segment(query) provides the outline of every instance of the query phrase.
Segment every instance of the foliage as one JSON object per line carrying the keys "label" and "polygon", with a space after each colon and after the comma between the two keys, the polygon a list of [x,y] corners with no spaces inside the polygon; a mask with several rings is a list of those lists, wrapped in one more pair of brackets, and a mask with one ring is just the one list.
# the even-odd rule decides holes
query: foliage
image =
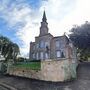
{"label": "foliage", "polygon": [[11,59],[13,59],[15,61],[16,58],[20,51],[19,52],[19,48],[17,44],[10,41],[7,37],[1,36],[0,37],[0,49],[1,53],[5,58],[6,60]]}
{"label": "foliage", "polygon": [[87,59],[88,56],[90,56],[90,23],[86,21],[86,23],[81,25],[82,26],[75,26],[70,30],[71,34],[70,33],[70,38],[73,42],[76,47],[77,47],[78,51],[79,54],[80,52],[80,57],[83,57],[83,59]]}
{"label": "foliage", "polygon": [[6,73],[7,69],[7,67],[6,63],[2,63],[1,66],[1,72],[2,74]]}
{"label": "foliage", "polygon": [[24,68],[29,69],[27,68],[35,70],[40,70],[41,66],[41,62],[19,62],[15,64],[14,63],[14,67],[19,68]]}
{"label": "foliage", "polygon": [[17,60],[17,62],[24,62],[25,58],[23,57],[18,57]]}

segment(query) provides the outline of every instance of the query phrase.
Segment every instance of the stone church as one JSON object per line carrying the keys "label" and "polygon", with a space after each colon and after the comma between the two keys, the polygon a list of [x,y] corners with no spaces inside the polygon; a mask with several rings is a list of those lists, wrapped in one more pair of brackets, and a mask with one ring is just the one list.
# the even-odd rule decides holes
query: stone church
{"label": "stone church", "polygon": [[35,42],[30,42],[30,51],[29,56],[30,60],[40,60],[53,59],[57,59],[55,60],[62,58],[75,58],[76,56],[75,57],[76,50],[72,43],[66,35],[54,37],[53,35],[48,32],[49,31],[48,26],[47,20],[46,16],[45,11],[44,11],[42,20],[40,29],[40,33],[39,36],[35,37]]}

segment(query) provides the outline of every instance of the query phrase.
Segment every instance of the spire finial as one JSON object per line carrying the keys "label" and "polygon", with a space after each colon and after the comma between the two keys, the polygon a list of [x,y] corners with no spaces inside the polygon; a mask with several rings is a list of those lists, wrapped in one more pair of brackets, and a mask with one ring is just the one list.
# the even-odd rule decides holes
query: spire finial
{"label": "spire finial", "polygon": [[45,15],[45,11],[44,9],[42,21],[45,22],[47,21],[46,14]]}

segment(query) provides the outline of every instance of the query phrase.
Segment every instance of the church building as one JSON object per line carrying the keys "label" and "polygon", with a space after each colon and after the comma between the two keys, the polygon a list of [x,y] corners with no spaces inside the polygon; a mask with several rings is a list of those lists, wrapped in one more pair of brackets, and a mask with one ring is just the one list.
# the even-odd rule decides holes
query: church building
{"label": "church building", "polygon": [[64,58],[75,58],[76,56],[75,57],[76,53],[75,55],[76,51],[75,48],[72,43],[66,35],[54,37],[53,35],[48,32],[49,31],[48,26],[47,20],[46,16],[45,11],[44,11],[42,20],[40,29],[40,33],[39,36],[35,37],[35,42],[31,42],[30,45],[30,51],[29,56],[30,60],[41,60],[54,59],[59,60],[57,59]]}

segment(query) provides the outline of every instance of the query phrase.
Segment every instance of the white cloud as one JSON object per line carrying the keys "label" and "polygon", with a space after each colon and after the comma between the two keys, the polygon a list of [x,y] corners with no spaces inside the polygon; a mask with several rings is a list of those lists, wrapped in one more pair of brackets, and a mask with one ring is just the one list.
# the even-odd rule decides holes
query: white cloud
{"label": "white cloud", "polygon": [[[6,5],[9,3],[9,0],[6,2],[3,1],[1,4],[2,4],[0,8],[1,13],[0,14],[2,14],[0,17],[4,18],[7,22],[9,27],[12,28],[17,27],[16,25],[20,24],[19,23],[19,22],[23,24],[25,24],[19,28],[15,28],[17,29],[16,32],[17,30],[16,34],[16,38],[17,36],[20,41],[16,43],[19,43],[20,45],[21,54],[23,55],[27,55],[27,54],[29,51],[29,44],[31,40],[35,40],[34,39],[34,36],[38,34],[34,34],[38,31],[34,29],[36,29],[38,24],[37,22],[38,20],[34,18],[36,18],[33,12],[33,9],[32,11],[29,5],[25,3],[26,4],[19,3],[21,4],[17,5],[14,3],[12,4],[10,8]],[[33,39],[32,38],[33,36]]]}
{"label": "white cloud", "polygon": [[44,1],[43,3],[42,1],[42,5],[40,9],[40,10],[42,13],[44,6],[45,8],[48,20],[49,26],[49,30],[52,34],[56,36],[57,35],[61,35],[65,32],[67,32],[67,29],[71,29],[69,27],[73,26],[71,25],[73,24],[69,23],[68,24],[69,20],[68,21],[65,19],[69,18],[70,14],[76,9],[76,0],[48,0],[48,2]]}
{"label": "white cloud", "polygon": [[[28,4],[23,4],[24,3],[16,4],[16,3],[12,3],[10,7],[8,5],[9,4],[9,0],[7,0],[6,1],[4,0],[4,1],[2,1],[2,3],[0,4],[0,13],[1,14],[0,17],[4,18],[8,23],[9,26],[13,27],[14,25],[17,24],[18,22],[24,22],[24,18],[27,17],[27,15],[29,16],[31,12],[31,10]],[[29,14],[29,15],[28,14]]]}
{"label": "white cloud", "polygon": [[26,23],[25,27],[21,28],[17,33],[17,35],[20,39],[21,41],[22,39],[23,44],[22,42],[21,50],[22,52],[20,53],[24,54],[28,52],[29,52],[29,46],[30,48],[29,44],[30,46],[30,41],[34,41],[34,37],[37,35],[38,31],[37,32],[38,28],[36,25],[30,23],[30,21],[27,21],[27,25]]}
{"label": "white cloud", "polygon": [[90,4],[89,6],[90,1],[88,0],[48,0],[48,2],[47,2],[43,5],[42,3],[42,7],[40,9],[41,11],[44,6],[45,8],[47,13],[49,26],[50,30],[51,33],[56,36],[57,35],[61,35],[65,32],[69,32],[69,31],[72,27],[73,25],[77,24],[79,25],[85,22],[86,21],[90,21],[90,13],[89,8],[90,10]]}
{"label": "white cloud", "polygon": [[39,31],[40,23],[42,18],[42,14],[45,6],[45,8],[47,17],[47,19],[49,26],[49,32],[56,36],[57,35],[61,35],[65,32],[67,32],[71,29],[74,24],[79,24],[79,25],[85,22],[86,21],[90,21],[90,4],[89,6],[90,1],[88,0],[47,0],[49,1],[45,0],[47,1],[42,1],[40,5],[41,5],[39,9],[33,10],[35,9],[31,9],[31,8],[28,4],[24,3],[24,4],[21,3],[18,5],[13,4],[11,9],[10,10],[6,10],[7,7],[4,4],[7,2],[4,2],[3,7],[0,7],[0,11],[3,11],[3,17],[6,19],[10,26],[14,26],[16,23],[20,22],[24,23],[24,26],[19,28],[18,29],[16,34],[18,38],[19,38],[22,43],[22,47],[21,45],[20,47],[22,54],[27,54],[29,51],[29,47],[30,41],[34,41],[35,36],[37,36],[39,35]]}

